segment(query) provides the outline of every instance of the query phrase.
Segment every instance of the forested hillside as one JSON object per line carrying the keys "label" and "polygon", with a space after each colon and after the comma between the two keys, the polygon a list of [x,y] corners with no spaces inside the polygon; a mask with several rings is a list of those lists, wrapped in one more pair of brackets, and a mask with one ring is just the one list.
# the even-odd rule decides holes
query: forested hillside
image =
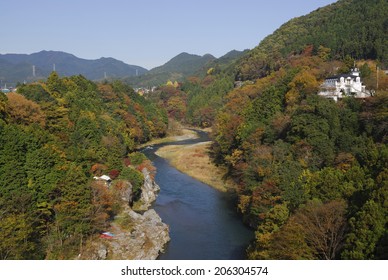
{"label": "forested hillside", "polygon": [[[316,56],[324,62],[330,62],[321,66],[327,68],[315,77],[317,83],[321,83],[326,77],[349,72],[356,62],[361,71],[363,81],[369,90],[376,90],[377,82],[376,66],[383,70],[387,66],[388,40],[388,9],[386,1],[376,0],[369,1],[361,0],[341,0],[333,4],[319,9],[305,16],[295,18],[284,24],[272,34],[267,37],[255,48],[249,51],[239,52],[232,52],[206,65],[207,75],[193,75],[185,79],[180,88],[184,92],[183,99],[174,98],[174,103],[179,103],[180,108],[184,108],[186,113],[183,119],[191,124],[203,126],[212,126],[217,111],[225,104],[225,95],[234,85],[235,80],[239,85],[252,83],[255,79],[265,77],[278,70],[294,67],[293,63],[303,64],[303,62],[295,62],[299,57],[307,55]],[[166,75],[164,81],[168,81]]]}
{"label": "forested hillside", "polygon": [[141,172],[127,166],[139,165],[143,161],[135,154],[131,154],[139,143],[166,134],[167,122],[166,113],[133,92],[131,88],[119,82],[100,84],[96,84],[80,76],[60,78],[54,71],[45,83],[42,82],[19,86],[18,93],[0,94],[0,227],[2,236],[0,240],[0,259],[13,259],[72,258],[90,235],[106,229],[110,219],[119,210],[113,199],[114,194],[94,183],[93,176],[109,175],[113,179],[117,178],[129,180],[134,187],[134,193],[142,177]]}
{"label": "forested hillside", "polygon": [[[388,77],[383,71],[377,72],[377,67],[383,68],[387,61],[387,1],[341,0],[336,3],[317,10],[308,15],[291,20],[265,39],[234,66],[225,67],[226,71],[209,67],[206,77],[192,77],[182,84],[162,88],[153,98],[166,108],[171,117],[202,127],[212,126],[214,141],[210,152],[214,162],[227,168],[226,176],[235,180],[238,199],[237,207],[246,222],[256,230],[256,240],[247,251],[250,259],[387,259],[388,237],[388,137]],[[369,90],[375,91],[375,96],[367,99],[344,98],[337,103],[317,95],[321,84],[325,78],[341,73],[348,73],[353,66],[360,68],[362,80]]]}
{"label": "forested hillside", "polygon": [[131,77],[124,79],[125,82],[135,87],[148,87],[164,85],[168,80],[182,82],[191,77],[199,77],[203,78],[208,70],[211,69],[212,73],[218,73],[221,71],[227,70],[232,73],[234,72],[233,67],[234,63],[237,63],[238,59],[248,52],[247,50],[243,51],[239,51],[233,50],[222,56],[217,59],[213,56],[209,54],[202,56],[195,55],[186,53],[182,53],[176,56],[163,65],[152,69],[148,72],[142,75],[135,77]]}
{"label": "forested hillside", "polygon": [[143,75],[136,77],[129,77],[125,79],[125,82],[135,87],[148,87],[157,86],[161,85],[169,80],[176,81],[183,81],[186,77],[197,74],[199,72],[209,63],[216,58],[209,54],[202,56],[190,54],[184,52],[179,54],[171,59],[163,65],[156,67],[152,69],[148,72]]}
{"label": "forested hillside", "polygon": [[[387,16],[388,6],[386,1],[343,0],[313,12],[309,15],[291,20],[265,39],[242,59],[236,68],[237,78],[241,80],[251,80],[234,89],[224,97],[225,106],[216,114],[214,129],[214,141],[211,152],[214,162],[228,168],[228,176],[236,181],[239,200],[238,207],[246,222],[256,229],[256,240],[247,251],[250,259],[387,259],[388,237],[388,151],[387,147],[388,101],[388,76],[376,70],[377,66],[384,67],[387,61]],[[355,65],[361,69],[361,76],[368,88],[376,91],[375,97],[363,100],[346,98],[336,102],[316,96],[324,77],[347,72]]]}
{"label": "forested hillside", "polygon": [[337,103],[316,95],[319,86],[318,79],[327,74],[325,69],[329,69],[333,62],[326,62],[316,56],[304,55],[291,61],[289,66],[255,82],[232,91],[226,97],[227,103],[217,115],[214,127],[214,142],[211,153],[215,162],[228,168],[228,176],[236,181],[239,200],[238,208],[247,223],[256,228],[256,242],[247,250],[250,259],[386,259],[388,242],[388,207],[387,203],[388,195],[388,151],[387,147],[388,77],[384,77],[384,90],[379,90],[375,97],[365,100],[346,98]]}
{"label": "forested hillside", "polygon": [[388,6],[386,0],[340,0],[335,3],[319,9],[305,16],[295,18],[286,23],[273,33],[267,37],[242,60],[237,70],[237,77],[242,80],[254,79],[268,75],[271,71],[280,69],[288,57],[302,52],[306,45],[311,45],[315,54],[320,53],[333,59],[342,59],[349,56],[356,60],[363,59],[370,59],[377,60],[383,65],[388,66]]}
{"label": "forested hillside", "polygon": [[[154,78],[164,85],[142,97],[135,94],[132,88],[120,82],[95,84],[81,76],[60,78],[54,71],[46,81],[20,86],[17,93],[0,94],[0,226],[2,237],[0,241],[0,259],[70,258],[87,237],[103,229],[119,207],[112,202],[112,196],[95,186],[92,177],[108,174],[113,178],[125,178],[137,186],[141,176],[131,164],[142,165],[144,159],[137,153],[132,153],[139,143],[165,135],[169,118],[191,125],[213,128],[210,154],[214,163],[227,169],[225,176],[234,180],[236,186],[237,208],[245,222],[255,229],[256,239],[247,250],[249,259],[388,259],[388,77],[382,69],[388,65],[388,6],[386,0],[340,0],[333,4],[287,22],[241,58],[237,52],[218,62],[211,57],[194,57],[184,54],[183,62],[194,63],[187,76],[178,83],[173,78],[184,75],[156,70]],[[368,90],[373,90],[373,97],[362,99],[347,97],[336,102],[316,95],[326,77],[348,72],[354,65],[361,69],[361,78]],[[190,71],[199,66],[203,71],[196,76]],[[171,63],[165,67],[172,69],[178,65]]]}

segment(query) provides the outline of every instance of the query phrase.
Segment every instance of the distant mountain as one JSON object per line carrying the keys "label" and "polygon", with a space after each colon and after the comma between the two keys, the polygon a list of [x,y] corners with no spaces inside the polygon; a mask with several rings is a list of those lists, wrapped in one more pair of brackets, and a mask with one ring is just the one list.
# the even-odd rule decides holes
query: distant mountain
{"label": "distant mountain", "polygon": [[209,54],[202,56],[187,53],[183,52],[173,58],[163,65],[152,69],[147,74],[153,74],[169,72],[170,73],[181,73],[184,75],[188,75],[192,74],[196,72],[202,68],[208,63],[216,59],[215,57]]}
{"label": "distant mountain", "polygon": [[216,60],[217,63],[221,65],[227,65],[234,62],[235,61],[241,57],[249,51],[248,48],[247,50],[241,51],[233,50],[224,55]]}
{"label": "distant mountain", "polygon": [[142,76],[125,78],[125,82],[126,82],[135,87],[141,87],[156,86],[165,83],[169,80],[174,81],[181,81],[188,77],[196,74],[202,70],[204,70],[209,63],[216,60],[216,58],[210,54],[206,54],[202,56],[187,53],[184,52],[174,57],[163,65],[154,68],[149,71]]}
{"label": "distant mountain", "polygon": [[235,67],[239,60],[241,58],[249,52],[249,49],[245,49],[247,50],[241,51],[233,50],[213,61],[208,65],[208,69],[212,67],[217,69],[220,70],[228,72],[234,72]]}
{"label": "distant mountain", "polygon": [[[0,54],[0,77],[4,82],[13,83],[34,80],[34,79],[45,78],[55,69],[58,74],[62,76],[68,76],[80,74],[91,80],[97,80],[102,79],[106,76],[108,78],[120,78],[145,74],[148,70],[139,66],[125,64],[124,62],[111,58],[103,58],[92,60],[82,59],[68,53],[56,51],[43,51],[29,55],[25,54]],[[33,75],[33,66],[35,66],[35,78]]]}
{"label": "distant mountain", "polygon": [[245,54],[249,51],[247,50],[241,51],[233,50],[218,59],[209,53],[202,56],[191,54],[184,52],[174,57],[163,65],[152,69],[142,76],[126,78],[125,81],[135,87],[150,86],[156,86],[165,83],[169,80],[174,81],[181,81],[190,76],[204,76],[209,68],[214,67],[219,68],[223,70],[229,67]]}

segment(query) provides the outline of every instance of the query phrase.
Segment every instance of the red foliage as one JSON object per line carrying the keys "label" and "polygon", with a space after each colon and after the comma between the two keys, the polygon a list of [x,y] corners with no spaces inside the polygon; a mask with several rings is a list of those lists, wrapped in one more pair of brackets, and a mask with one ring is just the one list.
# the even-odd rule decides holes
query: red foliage
{"label": "red foliage", "polygon": [[109,173],[109,177],[113,180],[117,178],[120,174],[120,171],[115,169],[113,171],[112,169]]}
{"label": "red foliage", "polygon": [[150,160],[144,160],[141,164],[136,167],[137,170],[141,172],[145,167],[150,173],[151,178],[154,179],[155,174],[156,172],[156,168],[155,168]]}
{"label": "red foliage", "polygon": [[131,164],[131,162],[129,158],[124,158],[123,162],[126,167],[130,166]]}

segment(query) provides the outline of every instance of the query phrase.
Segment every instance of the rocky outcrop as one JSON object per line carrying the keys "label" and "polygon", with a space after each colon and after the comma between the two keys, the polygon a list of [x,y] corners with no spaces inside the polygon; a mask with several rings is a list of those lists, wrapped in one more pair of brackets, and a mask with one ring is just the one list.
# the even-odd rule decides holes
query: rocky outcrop
{"label": "rocky outcrop", "polygon": [[[109,239],[99,239],[88,244],[87,249],[79,258],[81,259],[102,260],[110,259],[111,260],[155,260],[163,250],[164,246],[170,239],[168,226],[164,224],[156,212],[152,209],[146,211],[142,215],[133,211],[131,208],[127,207],[120,215],[116,217],[116,221],[112,224],[111,233],[113,233],[113,237]],[[124,227],[123,222],[127,223]]]}
{"label": "rocky outcrop", "polygon": [[117,191],[121,200],[125,205],[129,205],[132,204],[133,200],[133,192],[131,183],[127,180],[117,180],[115,183],[116,187],[116,191]]}
{"label": "rocky outcrop", "polygon": [[144,178],[144,184],[142,190],[141,197],[139,201],[139,204],[137,208],[138,210],[143,211],[147,210],[156,199],[157,195],[160,190],[160,188],[151,177],[149,172],[145,167],[142,171]]}
{"label": "rocky outcrop", "polygon": [[131,217],[133,225],[132,229],[129,231],[122,231],[115,223],[112,231],[116,233],[114,237],[109,242],[107,249],[107,258],[112,259],[123,259],[146,260],[152,260],[157,258],[160,252],[163,252],[164,245],[170,240],[169,233],[169,229],[167,225],[163,223],[161,219],[153,209],[148,210],[142,215],[139,214],[130,209],[128,209],[122,214]]}
{"label": "rocky outcrop", "polygon": [[[124,204],[124,209],[120,214],[116,216],[109,230],[114,236],[107,238],[96,238],[88,243],[83,253],[77,259],[89,259],[93,260],[110,259],[122,260],[126,259],[141,260],[151,260],[156,259],[163,250],[166,244],[170,239],[168,225],[164,224],[159,216],[154,210],[149,208],[155,200],[160,188],[151,177],[148,169],[143,169],[144,181],[141,197],[136,207],[144,213],[142,214],[134,211],[129,205],[131,201],[132,191],[129,185],[125,188],[121,188],[120,196]],[[125,186],[125,181],[120,183]]]}

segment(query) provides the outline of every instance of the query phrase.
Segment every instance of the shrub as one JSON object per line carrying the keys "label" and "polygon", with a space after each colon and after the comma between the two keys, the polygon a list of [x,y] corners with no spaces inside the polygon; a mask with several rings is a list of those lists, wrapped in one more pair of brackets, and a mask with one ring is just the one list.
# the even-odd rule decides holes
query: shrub
{"label": "shrub", "polygon": [[121,172],[118,178],[127,180],[131,182],[133,189],[133,193],[134,201],[136,201],[140,198],[141,192],[141,188],[144,182],[144,177],[142,173],[137,170],[130,167],[124,167]]}
{"label": "shrub", "polygon": [[147,160],[147,158],[143,153],[139,152],[132,152],[134,153],[130,153],[128,156],[130,160],[131,164],[132,165],[136,166],[141,164],[143,161]]}

